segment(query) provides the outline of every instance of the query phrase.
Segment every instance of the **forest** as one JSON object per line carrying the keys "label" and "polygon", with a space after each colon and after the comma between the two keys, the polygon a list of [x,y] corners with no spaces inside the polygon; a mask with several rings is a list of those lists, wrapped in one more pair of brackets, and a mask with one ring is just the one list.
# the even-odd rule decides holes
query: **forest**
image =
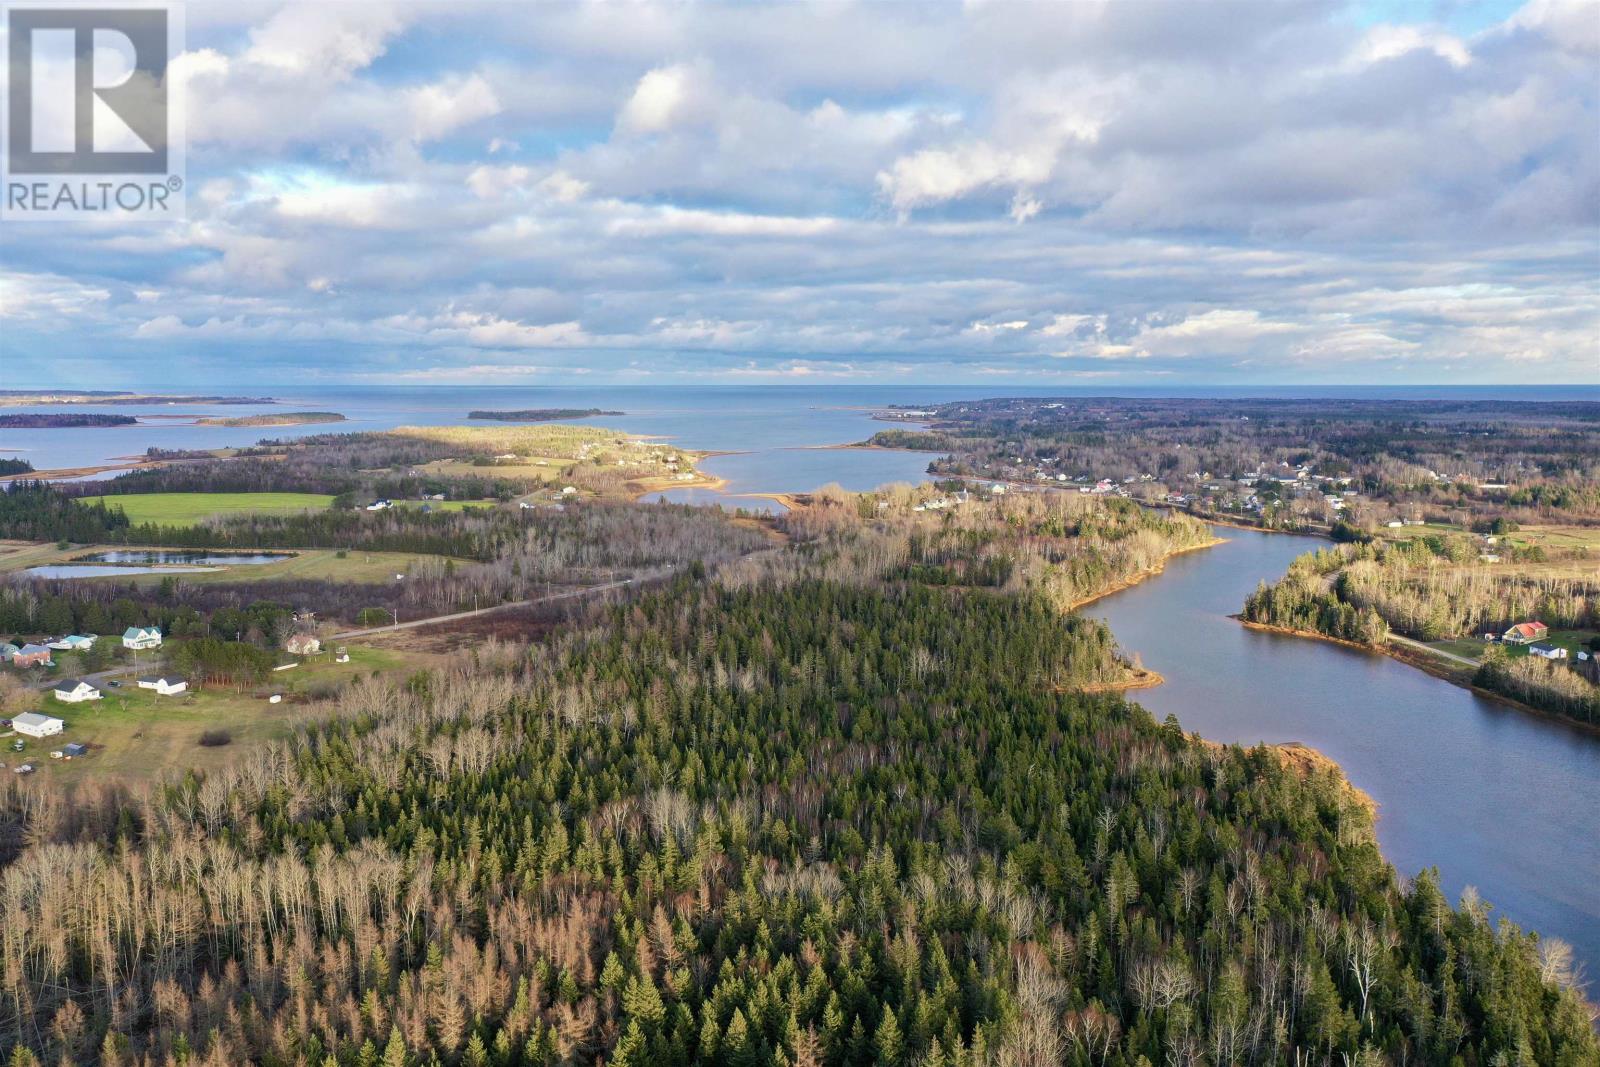
{"label": "forest", "polygon": [[113,414],[48,412],[44,413],[28,413],[0,414],[0,429],[35,428],[96,428],[134,425],[138,420],[133,416]]}
{"label": "forest", "polygon": [[1394,514],[1415,515],[1472,528],[1501,517],[1527,522],[1600,522],[1600,405],[1585,402],[1445,401],[1301,399],[1146,399],[1100,398],[1006,398],[939,405],[927,419],[888,412],[926,425],[881,431],[871,443],[945,453],[932,467],[940,474],[1027,481],[1067,479],[1140,483],[1145,495],[1182,494],[1196,510],[1214,514],[1243,511],[1238,501],[1269,487],[1256,520],[1265,525],[1298,525],[1326,519],[1319,493],[1299,500],[1281,490],[1272,477],[1302,469],[1352,488],[1350,510],[1369,522]]}
{"label": "forest", "polygon": [[[537,649],[487,643],[449,668],[357,683],[296,736],[206,777],[194,773],[139,795],[87,784],[65,797],[7,775],[0,782],[8,854],[0,906],[0,1024],[16,1064],[556,1065],[1068,1064],[1076,1067],[1229,1064],[1594,1064],[1600,1052],[1565,946],[1490,920],[1490,906],[1470,895],[1452,908],[1429,871],[1402,882],[1380,857],[1368,808],[1333,772],[1292,770],[1267,750],[1208,745],[1115,695],[1084,692],[1116,653],[1105,629],[986,569],[987,547],[1035,537],[1020,530],[952,553],[976,518],[913,511],[897,500],[830,493],[784,522],[792,547],[681,573],[670,587],[582,611]],[[1083,510],[1080,526],[1127,527]]]}

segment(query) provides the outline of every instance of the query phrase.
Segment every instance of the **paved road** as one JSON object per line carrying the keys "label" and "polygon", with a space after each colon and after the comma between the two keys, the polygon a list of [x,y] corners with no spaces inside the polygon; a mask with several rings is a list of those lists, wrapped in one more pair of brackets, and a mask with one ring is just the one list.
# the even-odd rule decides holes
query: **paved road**
{"label": "paved road", "polygon": [[670,574],[673,568],[668,568],[662,572],[654,572],[636,579],[629,578],[549,595],[496,605],[473,611],[465,611],[405,621],[399,623],[346,631],[334,634],[329,640],[355,638],[451,622],[537,604],[590,596],[628,587],[633,584],[659,579]]}
{"label": "paved road", "polygon": [[1443,650],[1416,640],[1391,633],[1389,637],[1389,641],[1432,654],[1464,666],[1476,668],[1480,665],[1478,661]]}

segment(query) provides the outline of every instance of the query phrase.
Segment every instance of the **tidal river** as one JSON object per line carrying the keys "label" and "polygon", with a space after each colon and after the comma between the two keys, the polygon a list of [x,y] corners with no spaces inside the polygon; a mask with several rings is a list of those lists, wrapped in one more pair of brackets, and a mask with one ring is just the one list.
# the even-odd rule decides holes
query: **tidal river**
{"label": "tidal river", "polygon": [[1481,697],[1384,656],[1319,641],[1251,631],[1230,618],[1261,579],[1276,580],[1294,557],[1319,545],[1310,538],[1218,528],[1226,544],[1172,558],[1162,574],[1083,609],[1108,623],[1123,648],[1166,677],[1165,685],[1132,695],[1158,718],[1174,713],[1184,728],[1220,742],[1304,742],[1336,760],[1353,782],[1379,802],[1378,834],[1385,856],[1404,876],[1436,865],[1446,894],[1455,899],[1470,884],[1496,909],[1491,914],[1570,942],[1592,978],[1600,978],[1600,738]]}

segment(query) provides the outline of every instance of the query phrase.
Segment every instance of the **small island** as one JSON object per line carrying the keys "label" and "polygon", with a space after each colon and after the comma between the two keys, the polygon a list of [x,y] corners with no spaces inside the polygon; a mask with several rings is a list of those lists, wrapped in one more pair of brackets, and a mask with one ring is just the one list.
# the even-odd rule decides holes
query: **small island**
{"label": "small island", "polygon": [[338,412],[292,412],[233,417],[211,417],[198,419],[196,425],[238,427],[271,427],[333,423],[346,421],[346,417]]}
{"label": "small island", "polygon": [[110,427],[133,425],[137,423],[137,419],[127,415],[92,413],[19,413],[0,415],[0,429],[79,428]]}
{"label": "small island", "polygon": [[469,412],[469,419],[508,422],[543,422],[604,416],[621,416],[626,412],[593,408],[581,409],[569,408],[554,408],[550,409],[528,409],[503,411],[477,410]]}

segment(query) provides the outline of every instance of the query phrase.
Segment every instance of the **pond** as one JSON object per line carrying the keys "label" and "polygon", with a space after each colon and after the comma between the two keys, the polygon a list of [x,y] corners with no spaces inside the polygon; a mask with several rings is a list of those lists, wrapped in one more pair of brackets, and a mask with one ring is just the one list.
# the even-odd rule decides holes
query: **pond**
{"label": "pond", "polygon": [[199,566],[183,566],[163,567],[106,565],[102,564],[56,564],[31,567],[20,573],[30,577],[46,579],[72,579],[104,576],[121,577],[145,574],[189,573],[213,571],[218,568]]}
{"label": "pond", "polygon": [[129,549],[97,552],[77,557],[71,562],[81,563],[157,566],[176,565],[198,566],[255,565],[274,563],[294,557],[294,552],[246,551],[228,552],[200,550]]}

